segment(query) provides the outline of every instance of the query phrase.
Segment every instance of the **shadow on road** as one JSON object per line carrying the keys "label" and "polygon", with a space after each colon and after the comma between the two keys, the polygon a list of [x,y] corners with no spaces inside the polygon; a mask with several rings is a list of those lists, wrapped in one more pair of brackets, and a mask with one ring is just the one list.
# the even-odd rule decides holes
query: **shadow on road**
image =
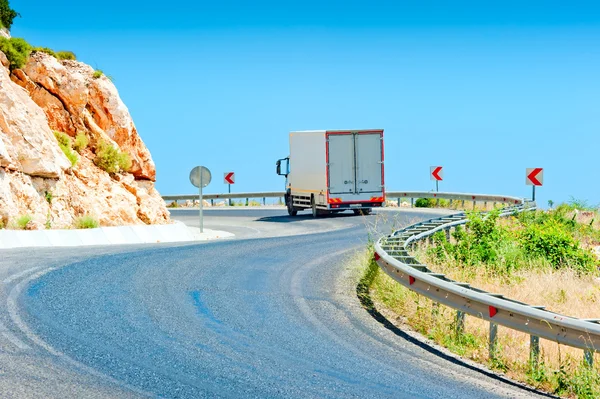
{"label": "shadow on road", "polygon": [[[295,216],[284,215],[276,216],[270,216],[262,217],[255,220],[260,222],[283,223],[289,223],[315,219],[310,212],[305,214],[299,214]],[[352,213],[337,213],[335,214],[331,214],[321,215],[317,216],[316,220],[323,219],[337,219],[352,218],[361,217],[355,215]]]}

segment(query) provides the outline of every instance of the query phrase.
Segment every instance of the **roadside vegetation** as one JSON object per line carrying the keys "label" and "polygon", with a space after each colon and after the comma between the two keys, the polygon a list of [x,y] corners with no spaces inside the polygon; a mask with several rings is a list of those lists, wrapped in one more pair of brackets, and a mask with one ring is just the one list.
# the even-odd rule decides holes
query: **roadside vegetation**
{"label": "roadside vegetation", "polygon": [[98,228],[100,225],[99,221],[91,216],[87,215],[75,219],[74,226],[77,229],[87,229]]}
{"label": "roadside vegetation", "polygon": [[77,154],[73,150],[73,142],[72,138],[65,133],[57,131],[53,131],[54,135],[58,142],[59,146],[65,155],[71,163],[72,166],[75,166],[78,160]]}
{"label": "roadside vegetation", "polygon": [[115,147],[112,143],[105,141],[100,141],[97,146],[94,162],[98,167],[109,173],[128,172],[132,166],[132,162],[130,157],[127,153],[121,152],[119,148]]}
{"label": "roadside vegetation", "polygon": [[[573,200],[548,211],[527,212],[507,218],[498,218],[498,212],[492,212],[488,218],[477,212],[469,212],[469,225],[455,230],[448,241],[443,233],[436,234],[431,243],[421,243],[412,254],[432,269],[451,278],[491,292],[499,292],[510,298],[534,305],[545,305],[550,311],[581,318],[600,318],[600,261],[592,250],[600,244],[600,216],[597,210],[579,201]],[[432,301],[401,286],[380,270],[374,261],[366,260],[366,271],[357,290],[365,307],[375,309],[391,321],[407,326],[458,355],[482,363],[515,379],[526,382],[536,387],[565,397],[600,398],[600,356],[596,354],[593,368],[583,362],[583,351],[540,339],[540,362],[531,364],[529,357],[529,335],[499,326],[497,348],[492,358],[488,353],[489,323],[474,317],[466,316],[464,330],[457,329],[456,311]]]}
{"label": "roadside vegetation", "polygon": [[10,30],[11,27],[15,18],[20,16],[20,14],[11,8],[8,0],[0,0],[0,26]]}
{"label": "roadside vegetation", "polygon": [[[76,60],[75,54],[70,51],[55,51],[46,47],[35,47],[29,44],[25,39],[19,38],[15,38],[7,39],[3,37],[0,40],[0,49],[7,57],[10,63],[10,69],[12,70],[21,68],[26,64],[29,57],[32,52],[42,52],[52,56],[60,60]],[[0,27],[11,29],[14,19],[21,15],[11,8],[8,0],[0,0]]]}
{"label": "roadside vegetation", "polygon": [[77,134],[73,143],[73,149],[79,153],[80,154],[88,147],[89,143],[89,139],[86,133],[80,130]]}
{"label": "roadside vegetation", "polygon": [[15,227],[16,229],[25,230],[28,224],[32,221],[32,217],[29,215],[23,215],[19,217],[18,217],[15,222]]}

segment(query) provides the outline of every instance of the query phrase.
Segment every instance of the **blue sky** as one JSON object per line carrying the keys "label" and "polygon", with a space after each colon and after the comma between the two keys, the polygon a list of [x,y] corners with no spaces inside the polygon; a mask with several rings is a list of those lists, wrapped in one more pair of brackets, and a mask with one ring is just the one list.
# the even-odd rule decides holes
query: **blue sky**
{"label": "blue sky", "polygon": [[529,196],[532,188],[525,186],[525,167],[545,167],[545,183],[536,193],[541,204],[577,198],[600,204],[600,190],[596,182],[600,135],[600,7],[591,2],[564,1],[438,2],[416,1],[179,1],[167,6],[151,2],[106,0],[101,3],[64,1],[38,2],[11,0],[11,5],[23,16],[15,21],[12,34],[36,45],[74,51],[79,59],[111,75],[157,165],[157,187],[162,194],[194,193],[187,174],[195,165],[204,165],[214,173],[208,192],[224,192],[223,172],[236,171],[235,191],[282,190],[284,180],[274,173],[274,162],[288,153],[288,131],[308,129],[385,128],[386,149],[386,184],[391,190],[429,190],[435,186],[429,179],[429,165],[444,165],[445,175],[440,190]]}

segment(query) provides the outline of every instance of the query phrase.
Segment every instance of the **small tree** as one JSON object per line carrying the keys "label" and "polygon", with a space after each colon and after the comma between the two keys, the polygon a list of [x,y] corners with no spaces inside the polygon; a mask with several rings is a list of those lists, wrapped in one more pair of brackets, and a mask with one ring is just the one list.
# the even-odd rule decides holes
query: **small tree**
{"label": "small tree", "polygon": [[10,30],[14,19],[15,18],[21,15],[15,11],[16,10],[11,9],[8,0],[0,0],[0,22],[2,26]]}

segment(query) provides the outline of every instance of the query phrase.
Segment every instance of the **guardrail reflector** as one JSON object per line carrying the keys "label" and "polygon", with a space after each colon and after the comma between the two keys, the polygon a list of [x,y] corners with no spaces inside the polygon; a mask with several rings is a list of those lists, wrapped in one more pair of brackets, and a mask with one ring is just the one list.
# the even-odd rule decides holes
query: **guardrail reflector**
{"label": "guardrail reflector", "polygon": [[380,255],[376,252],[374,252],[374,260],[377,261],[380,259]]}
{"label": "guardrail reflector", "polygon": [[410,276],[409,277],[409,283],[410,285],[414,284],[416,280],[415,279],[414,277]]}
{"label": "guardrail reflector", "polygon": [[498,313],[498,309],[492,306],[489,306],[489,312],[490,318],[492,318]]}

